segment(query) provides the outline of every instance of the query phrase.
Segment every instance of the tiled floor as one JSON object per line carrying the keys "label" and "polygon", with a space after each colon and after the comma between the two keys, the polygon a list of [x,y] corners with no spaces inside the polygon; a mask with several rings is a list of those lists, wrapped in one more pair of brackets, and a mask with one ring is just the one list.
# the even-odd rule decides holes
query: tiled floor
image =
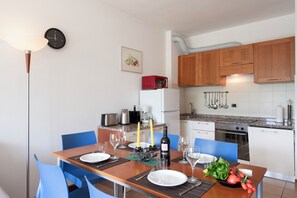
{"label": "tiled floor", "polygon": [[[297,198],[297,183],[286,182],[284,181],[269,178],[265,177],[263,181],[263,197],[266,198]],[[113,192],[113,185],[111,182],[105,181],[98,184],[96,185],[99,189],[110,194],[114,193]],[[134,191],[128,191],[127,194],[127,198],[145,198],[148,196],[145,196]],[[252,198],[256,198],[256,197],[255,193],[252,197]],[[122,195],[119,196],[122,197]]]}

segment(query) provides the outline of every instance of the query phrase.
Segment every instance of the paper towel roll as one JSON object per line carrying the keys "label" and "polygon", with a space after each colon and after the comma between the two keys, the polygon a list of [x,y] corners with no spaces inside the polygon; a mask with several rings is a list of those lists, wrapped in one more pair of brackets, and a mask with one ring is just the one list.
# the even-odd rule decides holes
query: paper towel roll
{"label": "paper towel roll", "polygon": [[283,107],[279,105],[278,107],[277,105],[276,116],[276,122],[283,122],[284,121],[284,117],[283,113],[284,115]]}

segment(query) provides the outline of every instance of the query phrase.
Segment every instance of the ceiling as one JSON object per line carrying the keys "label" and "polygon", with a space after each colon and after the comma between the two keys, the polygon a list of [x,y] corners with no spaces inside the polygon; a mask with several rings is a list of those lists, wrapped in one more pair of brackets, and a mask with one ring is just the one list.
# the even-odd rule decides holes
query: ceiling
{"label": "ceiling", "polygon": [[191,36],[222,29],[245,24],[294,13],[294,0],[100,0],[104,3],[122,11],[129,15],[133,16],[146,23],[160,27],[165,30],[171,30],[186,36]]}

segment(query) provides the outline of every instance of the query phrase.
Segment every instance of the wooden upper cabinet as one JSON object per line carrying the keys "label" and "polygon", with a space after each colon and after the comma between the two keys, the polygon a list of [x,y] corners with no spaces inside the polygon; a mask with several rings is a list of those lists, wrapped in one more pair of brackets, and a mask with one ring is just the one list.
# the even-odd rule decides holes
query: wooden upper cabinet
{"label": "wooden upper cabinet", "polygon": [[197,54],[191,54],[187,55],[183,55],[178,57],[178,83],[180,87],[194,86],[197,85],[197,76],[198,58]]}
{"label": "wooden upper cabinet", "polygon": [[285,82],[294,81],[295,69],[295,37],[290,37],[288,38],[280,39],[264,42],[254,44],[254,82],[258,83],[275,82]]}
{"label": "wooden upper cabinet", "polygon": [[253,44],[248,44],[250,45],[246,45],[234,47],[223,49],[220,50],[220,74],[222,75],[243,74],[248,74],[253,73],[253,69],[254,65],[253,66],[254,61],[253,46]]}
{"label": "wooden upper cabinet", "polygon": [[225,85],[226,83],[226,77],[224,77],[220,76],[220,52],[219,50],[216,50],[212,51],[202,52],[198,54],[199,56],[198,76],[198,85]]}

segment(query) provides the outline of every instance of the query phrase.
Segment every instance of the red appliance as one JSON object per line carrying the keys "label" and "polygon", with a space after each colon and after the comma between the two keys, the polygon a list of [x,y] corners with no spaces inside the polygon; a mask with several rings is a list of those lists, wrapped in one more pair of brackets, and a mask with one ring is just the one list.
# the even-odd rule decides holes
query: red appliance
{"label": "red appliance", "polygon": [[148,89],[155,89],[168,88],[168,81],[167,77],[162,76],[158,76],[155,75],[151,76],[143,76],[142,79],[142,88],[143,90]]}

